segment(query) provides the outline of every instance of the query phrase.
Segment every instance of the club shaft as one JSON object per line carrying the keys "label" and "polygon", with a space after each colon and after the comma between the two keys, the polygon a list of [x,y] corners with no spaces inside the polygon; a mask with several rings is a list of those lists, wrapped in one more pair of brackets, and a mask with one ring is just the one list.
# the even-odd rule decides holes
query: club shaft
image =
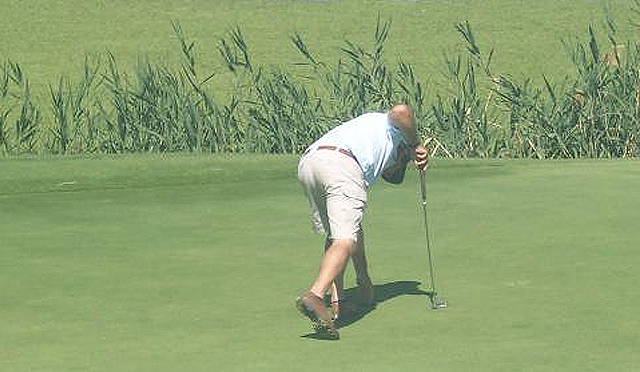
{"label": "club shaft", "polygon": [[430,245],[430,241],[428,225],[428,220],[426,204],[426,179],[425,170],[420,170],[420,175],[422,198],[422,205],[424,217],[426,247],[428,255],[430,280],[431,284],[432,293],[431,300],[433,303],[436,292],[433,263],[431,250]]}

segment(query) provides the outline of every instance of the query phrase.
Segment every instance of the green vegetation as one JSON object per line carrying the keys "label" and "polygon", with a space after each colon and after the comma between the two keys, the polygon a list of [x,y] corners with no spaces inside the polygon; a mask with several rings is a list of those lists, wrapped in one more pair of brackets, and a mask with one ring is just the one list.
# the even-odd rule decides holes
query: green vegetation
{"label": "green vegetation", "polygon": [[[292,370],[441,371],[635,371],[640,362],[637,332],[639,240],[636,232],[640,167],[635,159],[534,160],[505,158],[637,157],[640,153],[638,102],[640,53],[629,17],[637,20],[640,1],[396,0],[304,1],[300,0],[142,1],[2,1],[4,32],[0,46],[0,371],[287,371]],[[378,307],[342,328],[340,342],[318,341],[308,337],[309,324],[294,310],[294,297],[307,287],[317,269],[323,239],[308,232],[307,205],[295,178],[296,156],[246,153],[296,153],[330,126],[365,110],[377,110],[401,99],[416,107],[422,132],[436,156],[428,173],[428,205],[439,292],[451,305],[444,311],[429,311],[424,293],[428,268],[415,172],[409,171],[404,185],[377,184],[372,190],[365,225],[368,253]],[[346,286],[355,283],[349,271]]]}
{"label": "green vegetation", "polygon": [[[428,2],[374,2],[377,15],[359,25],[360,32],[355,39],[341,38],[332,40],[337,54],[314,50],[315,43],[308,43],[305,28],[288,30],[288,49],[299,53],[291,57],[283,53],[279,62],[263,63],[240,25],[228,27],[212,48],[218,55],[218,65],[207,63],[198,46],[183,29],[182,23],[173,22],[174,45],[182,50],[175,58],[142,56],[132,70],[123,67],[115,53],[86,54],[80,78],[61,77],[55,84],[49,84],[44,106],[19,63],[6,61],[0,74],[0,154],[46,153],[55,154],[78,153],[177,152],[244,152],[297,153],[328,128],[363,111],[384,109],[394,102],[405,101],[416,107],[423,136],[433,139],[434,153],[457,157],[525,157],[530,158],[637,157],[640,126],[637,121],[638,51],[636,42],[628,41],[627,17],[621,32],[613,17],[622,10],[618,2],[609,4],[609,19],[601,11],[599,23],[585,16],[586,36],[577,38],[560,33],[569,55],[553,57],[571,62],[573,73],[564,79],[558,72],[516,76],[496,61],[504,49],[492,39],[487,47],[477,42],[472,21],[454,23],[449,34],[458,36],[436,70],[443,72],[436,89],[430,89],[423,63],[414,62],[415,54],[399,52],[403,47],[420,47],[404,22],[393,22],[395,11],[424,14],[434,5]],[[285,15],[293,9],[345,10],[344,20],[352,7],[341,2],[317,3],[287,1],[279,4],[271,2],[240,2],[238,7],[252,6]],[[396,24],[410,40],[391,33]],[[638,13],[638,2],[633,1],[624,6]],[[496,5],[490,1],[477,6],[485,11]],[[462,4],[455,2],[443,6],[452,12]],[[254,11],[257,18],[265,15]]]}
{"label": "green vegetation", "polygon": [[473,25],[483,46],[497,50],[494,60],[495,68],[508,75],[538,77],[544,74],[558,79],[574,70],[565,55],[561,40],[585,34],[588,23],[600,27],[606,11],[617,20],[625,39],[631,37],[633,29],[627,24],[633,0],[577,0],[569,2],[546,0],[525,3],[520,0],[420,0],[416,1],[388,0],[230,0],[177,2],[168,0],[145,0],[134,3],[124,0],[67,0],[63,4],[50,0],[27,0],[20,2],[0,0],[3,11],[4,34],[0,41],[0,57],[21,63],[34,83],[46,94],[48,84],[56,84],[60,75],[76,76],[82,70],[85,55],[96,56],[111,50],[123,67],[130,70],[142,55],[156,61],[161,59],[173,63],[179,63],[171,21],[181,22],[190,38],[195,41],[201,68],[216,72],[216,78],[223,78],[224,70],[220,63],[216,45],[230,27],[239,26],[243,31],[256,63],[289,67],[300,58],[288,40],[291,34],[299,32],[324,61],[335,61],[343,40],[369,45],[377,14],[392,21],[387,55],[394,63],[398,55],[415,66],[417,74],[432,81],[443,72],[442,54],[464,47],[454,29],[454,24],[468,20]]}
{"label": "green vegetation", "polygon": [[[415,173],[409,171],[404,185],[374,185],[365,222],[369,259],[380,302],[375,310],[342,329],[339,343],[304,338],[311,326],[294,310],[294,297],[308,285],[317,269],[323,239],[310,233],[306,202],[295,179],[296,156],[183,156],[147,155],[104,157],[0,160],[0,283],[0,368],[4,371],[242,371],[253,370],[274,371],[325,370],[484,371],[634,371],[639,363],[637,273],[639,238],[635,228],[640,202],[630,191],[640,188],[640,167],[637,161],[621,160],[534,161],[494,160],[436,160],[428,173],[428,205],[439,292],[451,305],[447,310],[429,311],[425,285],[428,268]],[[347,287],[355,283],[349,272]]]}

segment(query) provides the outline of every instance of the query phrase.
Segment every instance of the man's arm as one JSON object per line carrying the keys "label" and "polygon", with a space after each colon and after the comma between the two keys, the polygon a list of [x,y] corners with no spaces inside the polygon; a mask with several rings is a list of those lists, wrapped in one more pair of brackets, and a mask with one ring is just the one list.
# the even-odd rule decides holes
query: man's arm
{"label": "man's arm", "polygon": [[401,147],[397,149],[398,152],[395,163],[390,167],[384,170],[382,174],[382,178],[386,181],[393,184],[399,184],[403,182],[405,174],[406,169],[406,165],[411,158],[411,149]]}

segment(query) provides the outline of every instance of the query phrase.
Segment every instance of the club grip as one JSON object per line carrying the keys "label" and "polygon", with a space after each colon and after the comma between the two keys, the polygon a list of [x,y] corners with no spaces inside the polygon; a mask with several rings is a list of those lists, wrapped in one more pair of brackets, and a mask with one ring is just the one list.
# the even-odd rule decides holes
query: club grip
{"label": "club grip", "polygon": [[421,189],[422,201],[425,202],[426,202],[426,173],[424,169],[421,169],[420,172],[420,181]]}

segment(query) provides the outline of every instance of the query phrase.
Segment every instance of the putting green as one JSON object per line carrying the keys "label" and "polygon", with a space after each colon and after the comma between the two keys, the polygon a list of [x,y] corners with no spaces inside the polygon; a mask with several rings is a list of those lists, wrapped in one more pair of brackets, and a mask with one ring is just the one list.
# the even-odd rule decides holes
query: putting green
{"label": "putting green", "polygon": [[[428,211],[438,293],[450,303],[446,310],[428,310],[425,284],[428,270],[421,208],[418,204],[416,173],[411,170],[404,185],[375,184],[365,219],[368,255],[379,302],[375,309],[342,328],[340,342],[323,341],[305,337],[311,329],[294,307],[295,296],[309,284],[317,270],[322,239],[309,232],[306,203],[296,180],[296,157],[287,156],[155,156],[0,160],[0,370],[5,371],[253,371],[344,370],[363,371],[635,371],[640,363],[638,275],[640,236],[637,232],[637,217],[640,210],[640,162],[624,160],[538,161],[488,160],[434,160],[428,174]],[[347,273],[347,286],[353,286],[352,272]]]}

